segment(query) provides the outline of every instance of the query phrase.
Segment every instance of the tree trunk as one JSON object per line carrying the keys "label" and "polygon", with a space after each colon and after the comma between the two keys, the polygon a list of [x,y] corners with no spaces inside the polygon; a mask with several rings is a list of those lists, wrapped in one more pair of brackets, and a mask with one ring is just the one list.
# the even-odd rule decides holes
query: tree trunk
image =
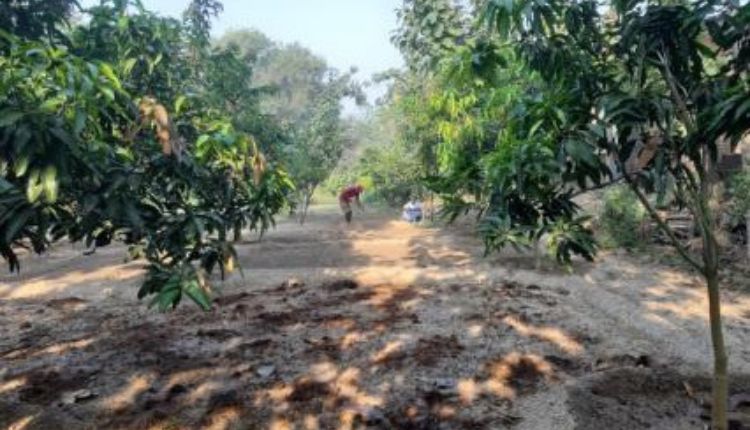
{"label": "tree trunk", "polygon": [[430,198],[430,221],[433,222],[434,222],[435,209],[434,202],[434,191],[433,193],[431,190],[429,200]]}
{"label": "tree trunk", "polygon": [[307,187],[302,191],[301,200],[301,209],[299,215],[299,221],[300,225],[304,225],[307,215],[312,196],[314,193],[317,185],[312,185]]}
{"label": "tree trunk", "polygon": [[300,225],[304,225],[305,221],[306,221],[307,211],[309,203],[309,196],[307,190],[303,190],[301,196],[299,215],[298,221]]}
{"label": "tree trunk", "polygon": [[242,225],[240,222],[236,222],[234,226],[234,242],[238,242],[242,240]]}
{"label": "tree trunk", "polygon": [[745,239],[747,250],[747,257],[749,261],[750,259],[750,213],[748,213],[745,218],[746,226],[746,230]]}
{"label": "tree trunk", "polygon": [[712,430],[727,430],[728,428],[728,360],[723,337],[718,274],[715,270],[706,274],[709,299],[710,325],[714,359],[713,399],[712,414]]}
{"label": "tree trunk", "polygon": [[706,204],[701,212],[704,217],[702,221],[704,273],[707,284],[709,304],[709,319],[714,361],[712,415],[712,430],[728,430],[728,358],[724,341],[721,311],[721,302],[719,282],[719,246],[714,233],[716,229]]}

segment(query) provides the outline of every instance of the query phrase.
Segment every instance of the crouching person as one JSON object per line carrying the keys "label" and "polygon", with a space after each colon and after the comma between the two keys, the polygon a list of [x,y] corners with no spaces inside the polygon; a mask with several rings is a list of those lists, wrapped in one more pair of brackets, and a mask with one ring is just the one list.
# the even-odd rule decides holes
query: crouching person
{"label": "crouching person", "polygon": [[422,221],[423,217],[423,212],[421,202],[412,198],[404,207],[402,217],[405,220],[410,223],[418,223]]}

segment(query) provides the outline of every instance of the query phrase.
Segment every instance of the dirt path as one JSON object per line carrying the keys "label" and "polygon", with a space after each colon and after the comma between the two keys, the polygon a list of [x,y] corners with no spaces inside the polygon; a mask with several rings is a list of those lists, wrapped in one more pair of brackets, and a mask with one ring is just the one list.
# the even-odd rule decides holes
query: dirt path
{"label": "dirt path", "polygon": [[[141,274],[140,263],[123,263],[124,248],[110,246],[87,258],[70,245],[25,261],[22,275],[0,277],[0,428],[29,429],[68,428],[179,428],[338,429],[363,427],[409,429],[683,429],[702,429],[700,398],[706,393],[710,363],[704,293],[696,279],[631,257],[610,255],[594,265],[580,265],[569,274],[547,265],[535,271],[533,258],[509,254],[483,259],[481,244],[465,231],[421,228],[368,212],[348,228],[330,208],[316,208],[304,228],[284,221],[260,243],[240,244],[239,253],[245,276],[236,274],[219,286],[215,310],[202,314],[188,303],[172,314],[157,314],[134,299]],[[734,384],[747,390],[750,371],[750,297],[727,292],[725,313]]]}

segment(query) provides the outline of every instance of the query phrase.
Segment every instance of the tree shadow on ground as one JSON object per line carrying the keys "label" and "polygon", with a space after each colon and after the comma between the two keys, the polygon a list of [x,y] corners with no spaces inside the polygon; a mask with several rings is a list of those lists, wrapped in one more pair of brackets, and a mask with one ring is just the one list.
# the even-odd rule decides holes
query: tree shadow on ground
{"label": "tree shadow on ground", "polygon": [[[597,327],[577,313],[600,280],[576,275],[536,275],[535,282],[519,282],[520,270],[491,272],[477,260],[465,265],[460,258],[479,258],[463,237],[452,247],[449,237],[435,239],[432,232],[414,232],[386,218],[370,218],[348,230],[339,229],[335,216],[312,217],[309,227],[318,233],[299,236],[294,228],[270,234],[261,245],[241,248],[240,261],[254,267],[228,281],[208,314],[187,305],[169,314],[154,313],[136,302],[112,303],[57,298],[34,301],[2,300],[0,310],[0,364],[5,370],[0,381],[0,425],[35,429],[58,428],[178,428],[341,429],[362,427],[412,429],[450,428],[495,429],[521,425],[530,418],[525,408],[540,393],[569,382],[627,369],[646,372],[664,357],[635,343],[627,329],[628,321],[664,310],[650,308],[660,293],[641,288],[633,295],[618,296],[628,280],[611,279],[606,292],[626,301],[635,315],[620,316],[623,343],[637,345],[625,350],[609,339],[612,327]],[[395,265],[404,253],[419,258],[417,247],[430,251],[431,264],[421,268],[414,259]],[[669,318],[678,327],[694,320],[696,315]],[[295,257],[290,250],[303,249],[314,256]],[[301,269],[293,264],[298,257],[312,265]],[[678,304],[692,296],[674,296]],[[639,354],[652,354],[645,365]],[[636,410],[621,406],[623,416]],[[300,274],[289,280],[291,267]],[[585,411],[572,404],[570,413]],[[331,246],[317,246],[316,237]],[[655,285],[669,280],[652,279]]]}

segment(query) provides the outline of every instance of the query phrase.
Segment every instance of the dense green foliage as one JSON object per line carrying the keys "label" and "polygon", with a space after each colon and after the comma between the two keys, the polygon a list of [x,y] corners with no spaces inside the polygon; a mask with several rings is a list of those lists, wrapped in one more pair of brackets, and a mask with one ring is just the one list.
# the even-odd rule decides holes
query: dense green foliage
{"label": "dense green foliage", "polygon": [[[234,267],[234,250],[227,233],[247,226],[265,232],[284,204],[293,184],[273,162],[267,162],[251,136],[268,136],[267,127],[249,78],[253,71],[231,51],[209,49],[208,42],[209,18],[221,9],[214,1],[194,1],[187,10],[184,21],[159,17],[143,9],[139,2],[106,1],[88,11],[90,19],[63,35],[54,33],[43,39],[16,30],[15,24],[4,26],[1,42],[0,94],[0,231],[0,250],[13,271],[19,269],[18,249],[27,248],[41,253],[53,242],[62,238],[103,246],[120,239],[131,246],[132,253],[146,256],[150,267],[138,297],[154,295],[153,303],[163,310],[175,306],[186,296],[205,309],[210,306],[209,275],[218,268],[223,273]],[[55,21],[55,28],[63,24],[65,15],[37,10],[48,14],[34,19]]]}
{"label": "dense green foliage", "polygon": [[603,242],[607,245],[630,249],[636,247],[642,240],[642,224],[646,214],[636,195],[627,186],[618,186],[610,189],[604,193],[601,213],[599,217],[599,222],[604,237]]}
{"label": "dense green foliage", "polygon": [[230,47],[242,55],[246,63],[252,65],[257,77],[254,88],[263,94],[260,100],[260,109],[262,113],[278,121],[277,146],[272,152],[286,166],[296,186],[296,195],[293,201],[299,212],[299,220],[303,222],[313,193],[329,176],[338,164],[346,148],[351,142],[346,133],[345,125],[342,118],[342,100],[351,99],[358,104],[364,104],[364,95],[358,83],[354,81],[354,68],[344,74],[330,67],[324,60],[298,44],[283,45],[274,43],[260,33],[245,30],[226,33],[217,43],[219,47]]}
{"label": "dense green foliage", "polygon": [[[721,215],[717,205],[720,156],[733,148],[750,127],[750,5],[710,0],[692,2],[620,1],[604,4],[591,1],[570,2],[563,0],[524,1],[490,0],[471,18],[478,29],[466,38],[434,29],[437,10],[450,28],[459,9],[439,0],[406,0],[402,12],[402,28],[397,39],[420,83],[407,88],[410,109],[419,126],[416,140],[436,156],[431,187],[442,194],[449,208],[476,210],[483,220],[481,229],[489,250],[508,245],[527,246],[546,235],[559,261],[568,262],[574,253],[591,260],[596,249],[591,227],[572,200],[577,193],[624,180],[681,256],[707,279],[715,363],[714,428],[726,429],[727,366],[721,327],[717,274],[720,254],[716,231]],[[702,239],[703,251],[697,256],[682,244],[650,203],[649,193],[656,193],[659,202],[691,210]],[[439,41],[445,35],[457,38],[453,44]],[[433,116],[421,116],[431,108],[437,108]]]}
{"label": "dense green foliage", "polygon": [[[731,196],[730,213],[732,225],[740,222],[746,222],[746,217],[750,217],[750,169],[745,169],[740,173],[731,178],[729,191]],[[746,240],[750,240],[750,237],[746,237]]]}
{"label": "dense green foliage", "polygon": [[348,184],[358,183],[366,187],[365,200],[372,203],[381,203],[391,207],[401,207],[410,197],[423,198],[426,190],[422,182],[425,176],[425,171],[416,150],[417,146],[401,138],[398,133],[403,120],[393,105],[388,104],[374,108],[367,117],[351,121],[346,132],[351,141],[350,147],[337,168],[325,184],[326,189],[335,195]]}

